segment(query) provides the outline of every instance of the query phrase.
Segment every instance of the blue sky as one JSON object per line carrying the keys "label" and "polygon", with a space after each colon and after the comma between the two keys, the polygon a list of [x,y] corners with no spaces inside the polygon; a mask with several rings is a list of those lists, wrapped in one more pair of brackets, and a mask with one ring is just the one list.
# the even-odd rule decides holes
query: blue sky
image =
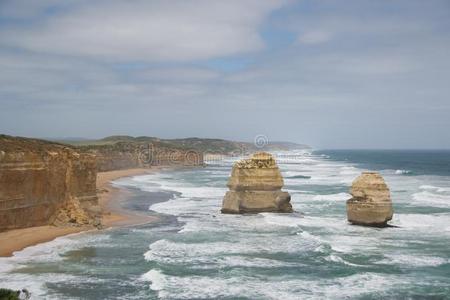
{"label": "blue sky", "polygon": [[255,136],[262,134],[273,140],[286,140],[310,144],[317,148],[450,148],[450,1],[424,1],[405,0],[387,1],[328,1],[238,0],[233,1],[67,0],[26,1],[22,0],[0,0],[0,132],[14,135],[44,137],[101,137],[114,134],[145,135],[169,138],[196,136],[252,141]]}

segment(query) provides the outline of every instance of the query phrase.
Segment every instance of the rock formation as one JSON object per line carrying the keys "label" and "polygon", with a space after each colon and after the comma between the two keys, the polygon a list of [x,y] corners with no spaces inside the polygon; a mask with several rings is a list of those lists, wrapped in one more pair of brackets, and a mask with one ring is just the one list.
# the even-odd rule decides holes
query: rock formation
{"label": "rock formation", "polygon": [[96,161],[94,155],[80,152],[61,144],[52,143],[40,140],[13,137],[0,135],[0,231],[4,230],[52,224],[55,220],[58,225],[62,225],[61,221],[66,214],[69,225],[91,225],[98,226],[100,222],[98,212],[96,189]]}
{"label": "rock formation", "polygon": [[283,184],[283,179],[276,163],[272,156],[269,153],[261,152],[255,154],[249,159],[242,160],[235,163],[233,167],[231,176],[227,185],[230,190],[226,194],[223,200],[221,213],[246,213],[269,212],[292,212],[292,207],[290,203],[290,195],[286,192],[281,191]]}
{"label": "rock formation", "polygon": [[348,221],[354,224],[360,225],[382,227],[387,226],[387,222],[392,219],[393,212],[389,189],[381,175],[376,172],[363,172],[360,176],[353,181],[350,192],[353,197],[347,201],[347,213]]}

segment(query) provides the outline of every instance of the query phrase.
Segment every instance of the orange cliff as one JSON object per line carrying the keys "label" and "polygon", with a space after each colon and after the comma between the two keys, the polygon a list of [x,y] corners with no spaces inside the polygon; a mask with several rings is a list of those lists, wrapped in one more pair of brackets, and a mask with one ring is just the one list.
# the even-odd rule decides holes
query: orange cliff
{"label": "orange cliff", "polygon": [[36,226],[67,223],[77,225],[100,226],[100,220],[96,188],[96,159],[94,155],[77,151],[65,145],[38,140],[0,135],[0,231]]}
{"label": "orange cliff", "polygon": [[98,205],[96,181],[97,171],[101,172],[139,168],[149,168],[153,166],[203,166],[203,154],[198,151],[173,146],[169,147],[160,143],[118,142],[112,144],[79,146],[78,147],[41,140],[0,135],[0,231],[45,225],[101,227],[101,214],[102,210]]}

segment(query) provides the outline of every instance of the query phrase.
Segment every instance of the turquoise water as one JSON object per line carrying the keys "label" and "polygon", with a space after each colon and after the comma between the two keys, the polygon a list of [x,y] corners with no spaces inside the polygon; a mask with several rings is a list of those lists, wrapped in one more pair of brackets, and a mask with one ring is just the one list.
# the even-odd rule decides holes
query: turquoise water
{"label": "turquoise water", "polygon": [[[153,224],[69,236],[17,252],[14,257],[0,259],[0,287],[28,288],[36,299],[305,299],[373,299],[398,298],[422,299],[427,296],[445,300],[450,293],[450,175],[441,167],[450,161],[450,154],[430,158],[427,152],[411,157],[407,150],[403,155],[379,152],[328,151],[309,153],[300,152],[278,153],[278,162],[285,179],[285,189],[291,193],[295,214],[223,215],[219,213],[226,182],[231,170],[232,160],[214,161],[204,168],[169,171],[118,180],[115,184],[132,191],[136,195],[125,205],[129,208],[159,216],[161,221]],[[366,169],[380,170],[391,188],[395,214],[392,224],[397,228],[368,228],[349,225],[346,220],[345,200],[349,198],[348,189],[353,179]]]}
{"label": "turquoise water", "polygon": [[393,169],[400,173],[407,175],[435,175],[450,176],[450,150],[329,150],[325,151],[316,151],[315,154],[324,154],[335,160],[348,161],[356,164],[360,167],[375,170],[380,170]]}

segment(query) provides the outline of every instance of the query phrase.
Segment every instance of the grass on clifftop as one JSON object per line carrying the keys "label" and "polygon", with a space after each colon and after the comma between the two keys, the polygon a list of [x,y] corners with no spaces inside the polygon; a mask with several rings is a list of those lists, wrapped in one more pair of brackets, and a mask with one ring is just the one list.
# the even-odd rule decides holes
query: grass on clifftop
{"label": "grass on clifftop", "polygon": [[68,140],[62,141],[63,140],[58,141],[78,147],[86,148],[113,145],[120,143],[153,143],[155,146],[160,147],[198,151],[204,153],[209,153],[224,154],[252,152],[265,150],[266,151],[288,150],[295,149],[306,149],[311,147],[306,145],[287,142],[270,142],[262,148],[257,148],[253,143],[245,142],[239,142],[220,139],[202,138],[195,137],[178,139],[161,139],[154,137],[141,136],[135,137],[124,135],[115,135],[96,140],[84,140],[72,141]]}

